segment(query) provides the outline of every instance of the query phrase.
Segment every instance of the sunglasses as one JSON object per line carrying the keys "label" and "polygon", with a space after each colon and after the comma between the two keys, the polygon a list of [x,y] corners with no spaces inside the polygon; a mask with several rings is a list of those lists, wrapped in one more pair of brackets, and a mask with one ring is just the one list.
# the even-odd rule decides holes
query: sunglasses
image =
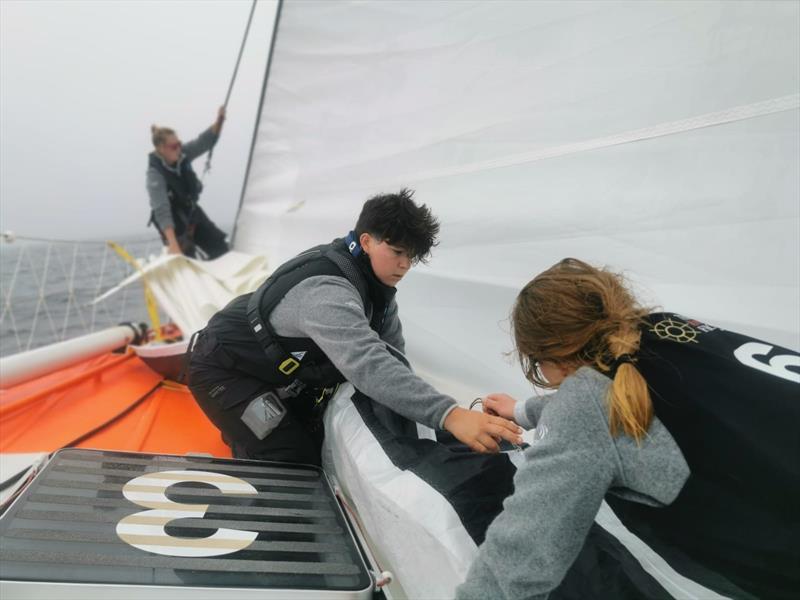
{"label": "sunglasses", "polygon": [[165,144],[165,148],[166,148],[173,151],[180,149],[182,144],[180,141],[178,141],[171,144]]}

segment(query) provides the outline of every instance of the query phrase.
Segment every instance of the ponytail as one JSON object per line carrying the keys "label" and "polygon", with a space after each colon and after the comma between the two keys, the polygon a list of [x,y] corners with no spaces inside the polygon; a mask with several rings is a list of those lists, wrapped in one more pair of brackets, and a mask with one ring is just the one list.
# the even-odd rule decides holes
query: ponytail
{"label": "ponytail", "polygon": [[646,381],[632,362],[624,362],[618,366],[607,398],[610,433],[614,436],[624,433],[640,442],[647,432],[653,417],[653,407]]}
{"label": "ponytail", "polygon": [[640,329],[649,311],[639,305],[621,275],[595,267],[576,259],[569,258],[561,261],[529,282],[519,294],[512,312],[512,328],[519,359],[527,378],[536,385],[553,388],[536,369],[536,362],[548,361],[567,366],[588,365],[614,378],[606,399],[609,413],[609,429],[612,435],[625,434],[640,442],[649,429],[653,416],[653,407],[647,384],[635,364],[641,337]]}
{"label": "ponytail", "polygon": [[610,323],[610,333],[605,336],[602,345],[606,355],[614,357],[612,364],[608,365],[598,358],[595,362],[601,371],[613,373],[612,385],[609,390],[607,400],[610,433],[615,436],[624,433],[640,442],[647,432],[653,417],[653,407],[647,383],[636,366],[635,356],[639,349],[641,337],[640,326],[643,317],[642,310],[636,305],[633,297],[625,288],[620,277],[612,275],[617,285],[608,286],[604,299],[604,310]]}
{"label": "ponytail", "polygon": [[170,128],[162,127],[152,124],[151,127],[151,137],[153,146],[157,148],[160,145],[170,136],[175,134],[174,130]]}

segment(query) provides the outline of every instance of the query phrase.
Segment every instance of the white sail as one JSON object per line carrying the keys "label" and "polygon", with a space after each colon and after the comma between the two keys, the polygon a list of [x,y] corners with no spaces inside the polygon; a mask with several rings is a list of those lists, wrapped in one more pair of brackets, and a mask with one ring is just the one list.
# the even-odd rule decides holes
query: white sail
{"label": "white sail", "polygon": [[398,296],[409,353],[415,365],[464,401],[468,394],[502,389],[523,394],[526,387],[516,367],[502,353],[512,348],[505,321],[517,290],[536,274],[567,255],[626,271],[648,303],[788,347],[800,349],[800,4],[793,2],[537,2],[284,1],[282,5],[241,208],[236,223],[235,249],[250,253],[267,253],[274,265],[305,248],[343,234],[352,227],[363,201],[376,193],[410,187],[442,220],[441,242],[430,265],[417,268],[401,285]]}

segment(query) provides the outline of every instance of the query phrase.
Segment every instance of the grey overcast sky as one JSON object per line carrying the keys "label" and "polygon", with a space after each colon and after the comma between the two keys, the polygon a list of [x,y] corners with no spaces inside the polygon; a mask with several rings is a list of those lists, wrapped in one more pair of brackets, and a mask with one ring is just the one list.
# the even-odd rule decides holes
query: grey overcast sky
{"label": "grey overcast sky", "polygon": [[[184,141],[193,138],[214,121],[218,105],[223,103],[251,6],[251,0],[144,0],[86,1],[0,0],[0,229],[22,236],[73,239],[106,239],[141,234],[156,235],[154,229],[145,230],[150,211],[144,183],[147,153],[152,149],[149,133],[151,123],[172,127]],[[276,0],[259,0],[237,80],[228,108],[228,119],[214,153],[211,173],[206,176],[202,204],[213,219],[228,230],[235,217],[248,156],[273,25]],[[206,160],[202,157],[193,163],[199,175]]]}

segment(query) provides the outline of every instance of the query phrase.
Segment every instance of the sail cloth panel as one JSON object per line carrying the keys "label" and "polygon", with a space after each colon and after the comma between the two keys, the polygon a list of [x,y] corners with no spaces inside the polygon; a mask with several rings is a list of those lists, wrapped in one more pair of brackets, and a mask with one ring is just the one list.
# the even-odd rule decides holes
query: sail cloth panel
{"label": "sail cloth panel", "polygon": [[252,292],[265,280],[269,272],[267,259],[263,256],[251,256],[236,252],[229,252],[212,261],[201,261],[181,255],[164,254],[139,260],[139,268],[127,278],[95,299],[94,304],[117,293],[127,286],[144,278],[152,291],[159,305],[174,323],[178,325],[186,340],[195,332],[203,328],[214,314],[239,295]]}
{"label": "sail cloth panel", "polygon": [[799,135],[800,19],[797,3],[765,2],[390,2],[284,1],[234,239],[237,251],[269,255],[275,263],[350,229],[364,200],[376,193],[411,186],[442,220],[441,242],[429,266],[418,267],[401,285],[399,299],[411,360],[459,396],[501,388],[520,394],[526,391],[515,367],[501,356],[510,347],[505,319],[516,292],[534,275],[564,257],[573,256],[627,272],[648,303],[791,348],[800,348],[800,216]]}

